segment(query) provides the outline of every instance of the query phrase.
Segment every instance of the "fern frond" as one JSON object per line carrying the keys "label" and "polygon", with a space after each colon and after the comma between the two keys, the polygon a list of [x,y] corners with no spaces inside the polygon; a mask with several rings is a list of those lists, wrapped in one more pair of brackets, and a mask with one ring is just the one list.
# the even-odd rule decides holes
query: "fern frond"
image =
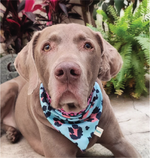
{"label": "fern frond", "polygon": [[114,44],[114,46],[118,51],[119,53],[120,48],[123,43],[122,41],[120,42],[121,41],[117,42]]}
{"label": "fern frond", "polygon": [[135,77],[134,76],[135,82],[135,93],[137,97],[141,95],[141,94],[145,92],[147,93],[147,88],[145,86],[145,76],[144,78],[145,73],[144,66],[142,62],[140,60],[137,54],[136,53],[132,53],[132,63],[133,73]]}
{"label": "fern frond", "polygon": [[143,37],[140,35],[136,37],[133,38],[136,40],[137,40],[141,47],[145,56],[147,63],[150,64],[150,38]]}
{"label": "fern frond", "polygon": [[131,27],[133,30],[139,28],[137,27],[141,28],[143,25],[142,26],[143,17],[140,17],[138,18],[133,21],[132,20]]}
{"label": "fern frond", "polygon": [[114,19],[116,22],[118,20],[118,16],[116,11],[113,6],[109,5],[107,9],[107,11]]}
{"label": "fern frond", "polygon": [[138,19],[136,18],[143,16],[144,17],[148,14],[150,13],[150,9],[149,0],[143,0],[140,4],[139,6],[134,13],[133,17],[134,15],[134,19]]}
{"label": "fern frond", "polygon": [[132,22],[133,16],[132,12],[133,8],[133,4],[129,6],[125,9],[124,16],[120,17],[120,18],[117,23],[117,25],[119,25],[125,23],[131,24],[130,23]]}
{"label": "fern frond", "polygon": [[144,0],[140,3],[142,3],[142,15],[146,15],[146,14],[150,13],[150,1],[148,0]]}
{"label": "fern frond", "polygon": [[112,80],[108,81],[106,85],[105,84],[105,89],[107,92],[107,94],[110,94],[111,93],[113,88],[113,85],[111,81]]}
{"label": "fern frond", "polygon": [[111,32],[119,37],[121,37],[121,39],[126,39],[129,34],[128,33],[128,29],[130,28],[130,24],[132,20],[133,15],[132,14],[132,5],[130,5],[125,11],[125,12],[124,16],[121,17],[115,21],[115,24],[108,24],[109,27]]}
{"label": "fern frond", "polygon": [[144,20],[146,21],[150,21],[150,13],[149,13],[145,15]]}
{"label": "fern frond", "polygon": [[125,38],[123,37],[125,36],[127,32],[126,32],[128,28],[128,24],[126,23],[122,23],[124,24],[118,25],[109,24],[109,27],[111,32],[119,37]]}
{"label": "fern frond", "polygon": [[135,36],[141,34],[139,33],[143,32],[144,29],[146,33],[146,31],[147,31],[149,23],[149,21],[144,21],[144,17],[140,17],[135,20],[133,20],[130,26],[130,32],[132,32]]}
{"label": "fern frond", "polygon": [[131,59],[132,48],[131,45],[132,47],[131,43],[127,43],[126,45],[122,46],[120,53],[121,56],[123,60],[123,65],[120,71],[116,77],[117,82],[116,82],[114,86],[116,90],[117,89],[121,89],[120,88],[124,89],[124,84],[127,79],[128,75],[126,74],[130,74],[131,64],[132,57]]}
{"label": "fern frond", "polygon": [[97,12],[100,16],[101,14],[103,18],[103,21],[105,21],[109,19],[107,15],[103,10],[99,9],[98,8]]}

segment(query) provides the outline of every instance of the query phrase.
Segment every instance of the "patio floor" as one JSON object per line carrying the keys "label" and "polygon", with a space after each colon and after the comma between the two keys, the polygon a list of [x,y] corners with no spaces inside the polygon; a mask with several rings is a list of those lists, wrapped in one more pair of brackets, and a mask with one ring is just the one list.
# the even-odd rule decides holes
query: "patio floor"
{"label": "patio floor", "polygon": [[[118,98],[117,97],[113,95],[114,96],[110,96],[111,103],[114,109],[117,118],[123,132],[125,136],[139,152],[143,158],[150,158],[150,103],[150,98],[149,96],[145,97],[142,97],[138,100],[133,99],[128,97],[122,96]],[[0,157],[3,158],[43,158],[43,157],[34,152],[30,147],[24,138],[18,143],[16,144],[12,144],[7,141],[5,135],[3,135],[0,140],[1,140],[1,146]],[[83,156],[86,157],[100,157],[109,158],[113,157],[111,152],[106,149],[100,145],[96,143],[93,147],[88,150],[87,151]]]}

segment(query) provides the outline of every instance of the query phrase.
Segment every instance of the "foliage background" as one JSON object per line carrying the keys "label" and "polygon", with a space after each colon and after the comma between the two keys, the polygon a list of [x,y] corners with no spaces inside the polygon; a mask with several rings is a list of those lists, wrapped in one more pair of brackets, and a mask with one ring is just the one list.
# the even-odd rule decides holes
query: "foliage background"
{"label": "foliage background", "polygon": [[[121,95],[125,92],[129,93],[129,94],[135,98],[139,98],[142,95],[148,94],[148,91],[145,85],[145,73],[149,73],[150,61],[150,39],[149,32],[150,12],[149,0],[143,0],[140,4],[136,9],[133,4],[129,5],[125,10],[124,14],[121,18],[120,14],[116,8],[112,5],[107,6],[107,10],[98,9],[96,13],[102,15],[103,21],[102,26],[97,19],[97,29],[89,25],[92,29],[102,32],[104,38],[116,48],[122,57],[123,61],[123,65],[121,70],[118,75],[110,80],[105,86],[107,93],[115,92],[115,94]],[[104,24],[107,24],[107,30]]]}

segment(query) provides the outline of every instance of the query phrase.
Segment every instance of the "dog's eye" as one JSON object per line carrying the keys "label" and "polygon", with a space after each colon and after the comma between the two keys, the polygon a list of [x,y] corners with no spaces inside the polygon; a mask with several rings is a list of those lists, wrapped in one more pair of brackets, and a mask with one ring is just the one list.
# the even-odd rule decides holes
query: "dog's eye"
{"label": "dog's eye", "polygon": [[51,48],[50,44],[45,44],[43,48],[44,51],[47,52],[51,50]]}
{"label": "dog's eye", "polygon": [[93,48],[91,44],[89,43],[85,43],[84,48],[88,50],[88,49],[92,49]]}

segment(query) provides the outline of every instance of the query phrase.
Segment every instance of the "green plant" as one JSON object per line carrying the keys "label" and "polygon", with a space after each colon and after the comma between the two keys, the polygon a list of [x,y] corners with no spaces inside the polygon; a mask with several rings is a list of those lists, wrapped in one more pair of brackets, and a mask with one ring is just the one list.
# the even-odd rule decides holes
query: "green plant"
{"label": "green plant", "polygon": [[[92,2],[96,2],[93,4],[96,4],[94,8],[93,15],[93,17],[96,21],[96,18],[97,10],[100,6],[105,13],[106,13],[109,18],[109,21],[110,19],[112,23],[114,19],[114,17],[115,17],[119,15],[120,16],[122,10],[123,10],[127,7],[132,3],[133,3],[133,11],[132,11],[133,13],[136,8],[139,0],[109,0],[110,1],[106,0],[95,0]],[[112,16],[112,15],[114,11],[112,10],[115,10],[115,15]],[[143,0],[140,0],[141,1]]]}
{"label": "green plant", "polygon": [[[124,91],[129,90],[130,94],[131,95],[135,98],[139,98],[140,96],[148,93],[147,89],[145,85],[145,74],[148,73],[150,64],[150,53],[149,55],[150,47],[149,27],[150,17],[150,9],[148,4],[148,0],[143,0],[133,13],[133,5],[128,6],[125,10],[124,16],[120,17],[117,14],[112,6],[109,6],[108,9],[109,12],[114,19],[113,23],[103,10],[97,10],[97,13],[102,15],[103,16],[103,20],[107,23],[108,27],[108,32],[102,32],[105,33],[104,39],[106,37],[107,37],[107,41],[113,45],[118,51],[122,57],[123,61],[123,65],[121,70],[116,77],[112,78],[106,85],[106,90],[110,92],[114,89],[116,94],[121,95]],[[98,26],[99,27],[98,29],[102,27]]]}

